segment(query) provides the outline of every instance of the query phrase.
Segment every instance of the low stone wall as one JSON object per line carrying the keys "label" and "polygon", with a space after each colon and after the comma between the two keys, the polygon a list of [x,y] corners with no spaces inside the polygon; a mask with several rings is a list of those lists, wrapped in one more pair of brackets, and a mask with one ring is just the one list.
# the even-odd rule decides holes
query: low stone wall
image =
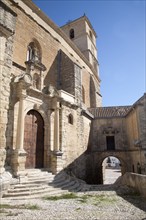
{"label": "low stone wall", "polygon": [[126,172],[128,173],[126,173],[117,180],[116,184],[126,185],[134,188],[143,196],[146,198],[146,175],[145,175],[134,173]]}

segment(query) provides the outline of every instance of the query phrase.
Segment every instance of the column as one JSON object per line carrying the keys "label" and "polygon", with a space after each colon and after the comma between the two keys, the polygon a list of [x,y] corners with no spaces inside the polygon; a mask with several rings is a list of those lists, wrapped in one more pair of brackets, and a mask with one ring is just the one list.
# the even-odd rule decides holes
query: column
{"label": "column", "polygon": [[16,146],[17,150],[23,151],[24,149],[23,150],[24,136],[24,102],[25,96],[23,95],[21,95],[19,103],[18,119],[17,126],[17,131],[16,142]]}
{"label": "column", "polygon": [[63,144],[64,134],[63,130],[64,132],[64,122],[63,124],[64,118],[64,113],[63,115],[64,111],[64,108],[62,104],[61,107],[60,112],[61,110],[60,114],[61,112],[60,117],[60,131],[61,135],[60,142],[60,150],[62,153],[63,149]]}
{"label": "column", "polygon": [[[14,175],[19,175],[19,177],[21,180],[21,182],[23,178],[24,180],[25,174],[23,173],[25,169],[26,156],[26,153],[24,149],[23,150],[24,136],[24,106],[25,102],[26,94],[23,94],[23,91],[21,91],[19,103],[18,117],[17,126],[16,143],[16,148],[13,153],[12,159],[12,163],[13,171]],[[24,174],[24,178],[23,176]]]}
{"label": "column", "polygon": [[54,120],[54,151],[57,152],[59,151],[59,144],[60,146],[59,137],[59,132],[60,134],[59,127],[59,111],[60,107],[59,109],[59,103],[57,102],[55,111]]}
{"label": "column", "polygon": [[62,170],[63,166],[62,155],[63,154],[60,150],[60,126],[59,113],[60,109],[59,102],[57,102],[56,105],[54,119],[54,150],[52,155],[52,159],[51,162],[52,160],[51,169],[53,174],[57,174],[58,173]]}

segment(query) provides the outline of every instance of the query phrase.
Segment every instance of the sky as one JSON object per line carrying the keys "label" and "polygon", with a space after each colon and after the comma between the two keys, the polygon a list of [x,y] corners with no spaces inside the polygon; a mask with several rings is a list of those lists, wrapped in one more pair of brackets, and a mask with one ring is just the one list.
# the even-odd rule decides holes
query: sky
{"label": "sky", "polygon": [[63,0],[56,0],[52,1],[48,0],[32,0],[52,21],[59,26],[65,25],[68,21],[77,19],[85,14],[89,19],[97,35],[97,39],[96,44],[97,44],[99,68],[101,83],[102,106],[121,106],[134,104],[146,91],[146,0]]}

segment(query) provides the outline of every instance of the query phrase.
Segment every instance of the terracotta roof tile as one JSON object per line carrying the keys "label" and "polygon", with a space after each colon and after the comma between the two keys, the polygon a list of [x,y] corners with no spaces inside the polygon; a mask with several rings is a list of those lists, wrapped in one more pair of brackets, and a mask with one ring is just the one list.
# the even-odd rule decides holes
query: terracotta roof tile
{"label": "terracotta roof tile", "polygon": [[126,116],[129,111],[131,108],[131,106],[117,106],[113,107],[104,107],[90,108],[88,109],[91,114],[94,115],[95,118],[101,118],[116,117],[122,117]]}

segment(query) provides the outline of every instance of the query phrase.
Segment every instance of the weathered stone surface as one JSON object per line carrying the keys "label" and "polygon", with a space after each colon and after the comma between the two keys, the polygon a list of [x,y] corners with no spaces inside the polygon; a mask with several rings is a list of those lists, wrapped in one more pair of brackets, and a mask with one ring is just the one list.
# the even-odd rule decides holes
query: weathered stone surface
{"label": "weathered stone surface", "polygon": [[[117,157],[121,160],[123,174],[127,171],[139,172],[146,173],[145,155],[146,137],[145,117],[146,111],[145,106],[145,95],[136,103],[127,110],[127,107],[112,109],[109,117],[96,117],[99,113],[105,111],[101,106],[100,83],[96,62],[96,49],[95,34],[89,21],[86,16],[78,19],[76,29],[79,39],[75,42],[71,41],[62,30],[58,27],[38,9],[32,1],[16,0],[2,0],[0,4],[1,9],[0,32],[0,39],[2,43],[0,61],[0,134],[1,161],[0,163],[1,175],[8,169],[15,175],[26,168],[26,159],[28,155],[33,161],[37,161],[37,155],[42,154],[43,162],[40,168],[44,168],[54,173],[57,173],[64,169],[71,174],[92,183],[102,182],[102,163],[105,158],[112,155]],[[40,142],[38,137],[40,133],[40,124],[35,116],[37,113],[44,123],[42,128],[43,137]],[[107,149],[107,140],[112,138],[115,142],[115,149]],[[84,41],[79,40],[80,31],[89,44],[87,46]],[[27,123],[27,116],[32,112],[31,123]],[[63,31],[69,30],[70,26],[69,23]],[[27,152],[24,151],[27,139]],[[27,132],[30,128],[32,132]],[[28,130],[26,126],[30,126]],[[35,168],[37,164],[34,163]]]}

